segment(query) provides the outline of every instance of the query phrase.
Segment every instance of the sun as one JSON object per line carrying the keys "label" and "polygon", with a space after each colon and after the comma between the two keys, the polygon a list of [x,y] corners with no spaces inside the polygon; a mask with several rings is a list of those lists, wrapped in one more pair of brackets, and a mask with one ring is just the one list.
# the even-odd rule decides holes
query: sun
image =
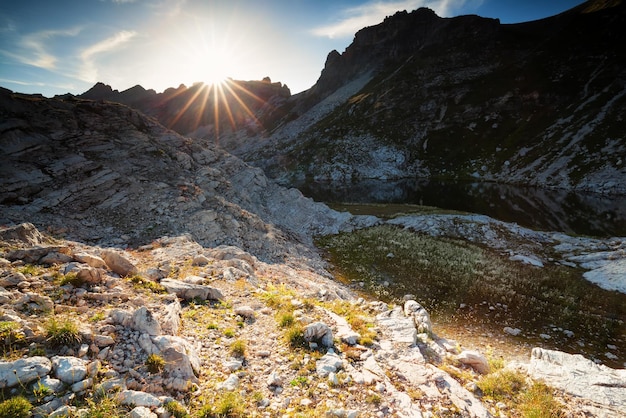
{"label": "sun", "polygon": [[194,64],[197,67],[193,70],[196,75],[196,80],[204,82],[209,85],[213,85],[217,86],[223,84],[228,78],[233,77],[233,73],[236,60],[232,49],[223,44],[221,45],[204,45],[200,48],[199,55],[193,58]]}
{"label": "sun", "polygon": [[216,48],[208,51],[207,56],[202,61],[202,71],[200,75],[205,83],[211,85],[221,85],[231,76],[233,59],[232,54],[222,48]]}

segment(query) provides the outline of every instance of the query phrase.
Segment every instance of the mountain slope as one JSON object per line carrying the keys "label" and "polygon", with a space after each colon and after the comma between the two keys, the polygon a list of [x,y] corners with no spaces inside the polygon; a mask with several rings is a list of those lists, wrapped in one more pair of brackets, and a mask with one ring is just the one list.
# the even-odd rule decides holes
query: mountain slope
{"label": "mountain slope", "polygon": [[236,245],[264,260],[277,260],[292,255],[309,254],[310,232],[332,231],[351,217],[333,211],[304,197],[296,190],[285,189],[269,181],[258,168],[253,168],[209,143],[193,141],[165,128],[139,112],[123,105],[85,100],[59,100],[16,94],[3,89],[0,94],[0,149],[2,160],[0,170],[0,224],[12,224],[27,221],[46,226],[69,237],[89,242],[99,242],[113,236],[126,236],[116,244],[142,245],[162,236],[187,233],[204,245]]}
{"label": "mountain slope", "polygon": [[[600,191],[611,193],[626,193],[626,144],[623,126],[626,115],[626,8],[622,1],[590,1],[563,14],[538,21],[505,26],[496,20],[470,16],[440,18],[427,9],[398,13],[378,25],[361,30],[343,54],[331,53],[320,78],[312,89],[290,100],[291,115],[273,134],[271,140],[257,145],[245,138],[232,142],[224,141],[232,152],[262,167],[272,176],[287,182],[306,178],[327,179],[400,178],[405,177],[476,178],[503,182]],[[302,118],[310,117],[311,107],[351,81],[371,73],[366,86],[352,92],[328,112],[318,112],[312,122],[298,130],[290,128]]]}

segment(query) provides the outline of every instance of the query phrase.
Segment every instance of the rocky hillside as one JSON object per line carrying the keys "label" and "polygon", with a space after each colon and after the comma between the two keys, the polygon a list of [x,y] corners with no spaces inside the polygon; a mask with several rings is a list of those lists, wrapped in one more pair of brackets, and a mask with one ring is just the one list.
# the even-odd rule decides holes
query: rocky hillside
{"label": "rocky hillside", "polygon": [[626,141],[623,130],[626,105],[626,4],[622,1],[592,0],[560,15],[537,21],[511,25],[476,16],[441,18],[428,9],[397,13],[378,25],[361,29],[344,53],[331,52],[317,84],[310,90],[289,100],[284,109],[285,117],[279,127],[273,129],[270,141],[252,141],[243,134],[220,141],[232,152],[265,169],[269,175],[286,183],[305,178],[344,180],[374,178],[378,179],[428,177],[483,180],[626,194]]}
{"label": "rocky hillside", "polygon": [[[0,168],[0,224],[12,224],[27,220],[50,229],[57,234],[84,241],[124,245],[142,245],[164,235],[189,233],[203,245],[237,245],[265,260],[283,260],[288,254],[307,253],[306,247],[296,242],[310,243],[310,232],[336,229],[338,224],[350,221],[350,216],[331,211],[326,207],[303,197],[297,190],[284,189],[267,180],[261,170],[253,168],[209,143],[182,137],[139,112],[123,105],[75,99],[59,100],[14,94],[3,89],[0,93],[1,135],[0,150],[3,162]],[[115,242],[107,241],[114,235]]]}

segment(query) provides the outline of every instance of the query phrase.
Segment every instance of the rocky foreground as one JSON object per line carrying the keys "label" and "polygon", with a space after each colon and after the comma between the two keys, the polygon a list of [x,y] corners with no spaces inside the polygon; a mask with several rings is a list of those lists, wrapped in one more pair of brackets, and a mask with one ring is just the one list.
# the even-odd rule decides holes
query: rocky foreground
{"label": "rocky foreground", "polygon": [[[490,373],[493,365],[482,353],[463,349],[455,342],[440,338],[434,333],[427,312],[410,297],[401,307],[360,299],[335,282],[310,271],[265,262],[234,246],[203,247],[188,237],[165,237],[133,250],[90,246],[70,241],[51,239],[28,223],[0,231],[3,256],[0,261],[4,361],[0,362],[0,385],[7,397],[25,394],[35,406],[34,416],[89,416],[95,405],[84,400],[107,398],[134,417],[171,417],[174,410],[219,416],[217,409],[228,392],[239,399],[231,412],[247,416],[398,416],[402,417],[443,416],[487,417],[510,414],[506,402],[490,403],[482,400],[479,376]],[[529,364],[515,366],[564,390],[561,394],[570,413],[579,416],[619,416],[626,411],[625,370],[612,370],[576,356],[536,348]],[[464,385],[451,376],[450,370],[466,374]],[[293,323],[301,325],[302,334],[293,336]],[[370,325],[357,331],[352,327],[361,321]],[[59,331],[69,324],[77,328],[64,334]]]}

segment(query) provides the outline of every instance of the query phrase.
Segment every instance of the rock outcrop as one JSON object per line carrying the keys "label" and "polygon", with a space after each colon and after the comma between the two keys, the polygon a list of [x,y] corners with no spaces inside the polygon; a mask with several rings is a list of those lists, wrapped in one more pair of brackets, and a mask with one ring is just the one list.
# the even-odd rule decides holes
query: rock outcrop
{"label": "rock outcrop", "polygon": [[[81,100],[60,100],[29,97],[3,90],[0,94],[0,113],[3,121],[0,136],[0,152],[3,162],[0,168],[0,224],[20,224],[24,220],[47,227],[57,234],[90,242],[102,242],[114,236],[116,245],[142,245],[162,236],[189,233],[202,244],[209,246],[234,245],[250,252],[260,259],[283,260],[287,254],[311,254],[306,245],[294,244],[291,235],[307,244],[311,232],[331,232],[352,219],[349,215],[335,212],[304,197],[296,189],[284,189],[269,181],[261,171],[224,152],[211,143],[190,140],[166,129],[153,120],[123,105]],[[133,275],[133,267],[116,258],[114,251],[99,255],[120,275]],[[39,255],[34,251],[33,260]]]}

